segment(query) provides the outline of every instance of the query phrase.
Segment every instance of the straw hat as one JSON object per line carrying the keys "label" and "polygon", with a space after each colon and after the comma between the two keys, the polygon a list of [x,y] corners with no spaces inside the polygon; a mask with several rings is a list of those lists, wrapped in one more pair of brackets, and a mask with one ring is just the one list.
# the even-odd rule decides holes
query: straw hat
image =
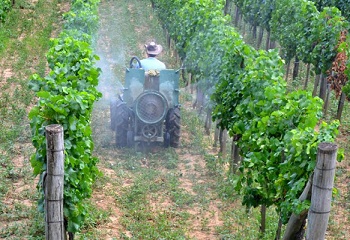
{"label": "straw hat", "polygon": [[158,45],[154,42],[150,42],[149,44],[145,44],[145,46],[147,54],[156,55],[157,55],[162,52],[163,47],[160,45]]}

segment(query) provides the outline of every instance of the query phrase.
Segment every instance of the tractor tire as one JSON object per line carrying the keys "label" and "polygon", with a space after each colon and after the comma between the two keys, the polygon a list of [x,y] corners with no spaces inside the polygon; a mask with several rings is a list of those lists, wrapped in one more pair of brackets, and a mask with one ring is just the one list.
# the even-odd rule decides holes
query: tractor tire
{"label": "tractor tire", "polygon": [[121,148],[123,147],[127,147],[127,127],[121,126],[122,127],[117,127],[116,132],[116,146]]}
{"label": "tractor tire", "polygon": [[127,138],[126,145],[129,149],[130,148],[134,146],[134,135],[133,131],[129,130],[127,132]]}
{"label": "tractor tire", "polygon": [[180,145],[180,140],[181,124],[181,120],[180,109],[177,107],[173,108],[171,108],[168,112],[166,120],[166,133],[167,131],[170,135],[170,146],[174,148],[178,148]]}
{"label": "tractor tire", "polygon": [[166,148],[170,147],[170,133],[169,132],[165,132],[164,135],[164,147]]}
{"label": "tractor tire", "polygon": [[115,111],[117,107],[118,103],[120,100],[116,98],[112,98],[114,99],[111,99],[110,104],[110,127],[112,131],[115,131],[116,123],[115,125],[116,119],[116,111]]}
{"label": "tractor tire", "polygon": [[[119,147],[126,147],[127,145],[127,133],[129,125],[130,111],[125,102],[119,100],[118,99],[116,103],[112,102],[111,105],[111,121],[113,121],[111,125],[112,126],[114,126],[114,130],[116,133],[116,146]],[[113,107],[112,109],[112,105],[113,103]]]}

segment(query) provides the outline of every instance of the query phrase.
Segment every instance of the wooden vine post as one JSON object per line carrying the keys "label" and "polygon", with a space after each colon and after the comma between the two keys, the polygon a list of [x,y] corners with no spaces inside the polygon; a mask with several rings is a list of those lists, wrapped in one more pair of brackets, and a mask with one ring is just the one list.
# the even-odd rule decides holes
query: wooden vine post
{"label": "wooden vine post", "polygon": [[215,128],[214,136],[214,140],[213,147],[217,147],[217,143],[219,139],[219,135],[220,131],[219,121],[216,121]]}
{"label": "wooden vine post", "polygon": [[310,73],[310,69],[311,67],[310,63],[307,63],[306,78],[304,85],[304,88],[302,89],[306,90],[308,85]]}
{"label": "wooden vine post", "polygon": [[316,167],[314,172],[312,189],[311,204],[308,215],[308,222],[306,234],[306,240],[314,240],[325,239],[325,235],[328,223],[331,206],[332,194],[335,173],[337,150],[337,145],[333,143],[326,143],[324,142],[319,144],[318,148],[317,161]]}
{"label": "wooden vine post", "polygon": [[240,150],[237,144],[237,136],[234,136],[232,140],[231,151],[230,171],[231,175],[232,174],[236,173],[240,165],[241,159],[239,151],[241,151]]}
{"label": "wooden vine post", "polygon": [[[305,232],[304,226],[305,226],[306,219],[308,214],[308,210],[307,209],[298,214],[293,213],[290,218],[287,224],[285,232],[283,238],[283,240],[288,240],[292,239],[296,240],[303,239]],[[299,198],[299,201],[303,202],[303,201],[307,200],[311,200],[311,191],[313,178],[313,174],[312,174],[309,179],[302,193]]]}
{"label": "wooden vine post", "polygon": [[340,98],[338,104],[337,114],[336,118],[340,121],[341,121],[342,111],[343,113],[344,104],[346,99],[346,95],[343,91],[340,96]]}
{"label": "wooden vine post", "polygon": [[45,195],[45,230],[46,240],[61,240],[65,239],[64,235],[65,235],[63,211],[63,197],[64,175],[64,151],[63,128],[61,125],[54,124],[46,127],[47,159],[47,170],[46,177],[44,181]]}
{"label": "wooden vine post", "polygon": [[325,74],[321,74],[320,81],[320,87],[319,96],[324,102],[326,101],[327,87],[327,79]]}
{"label": "wooden vine post", "polygon": [[221,153],[222,158],[226,158],[227,150],[227,138],[228,136],[227,129],[220,129],[219,136],[220,148],[219,152]]}
{"label": "wooden vine post", "polygon": [[316,96],[317,95],[317,91],[320,81],[321,74],[317,74],[315,78],[314,86],[312,96]]}

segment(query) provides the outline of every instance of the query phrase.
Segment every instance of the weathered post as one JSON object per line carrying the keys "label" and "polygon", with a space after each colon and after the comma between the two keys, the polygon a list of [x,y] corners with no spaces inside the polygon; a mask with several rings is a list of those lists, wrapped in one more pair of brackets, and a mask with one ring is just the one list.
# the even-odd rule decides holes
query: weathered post
{"label": "weathered post", "polygon": [[230,2],[232,1],[226,0],[225,3],[224,11],[224,15],[229,15],[230,13],[230,12],[231,8],[230,10],[231,5]]}
{"label": "weathered post", "polygon": [[306,234],[306,240],[316,240],[325,239],[325,235],[328,223],[330,210],[331,208],[332,192],[335,172],[337,151],[337,145],[332,143],[324,143],[319,144],[318,148],[317,161],[316,167],[314,172],[311,201],[311,204],[308,215],[308,224]]}
{"label": "weathered post", "polygon": [[317,95],[317,91],[320,81],[321,74],[317,74],[315,78],[314,86],[312,96],[316,96]]}
{"label": "weathered post", "polygon": [[295,56],[294,66],[293,71],[293,75],[292,79],[294,80],[298,77],[299,73],[299,69],[300,63],[299,65],[299,60],[298,56]]}
{"label": "weathered post", "polygon": [[327,85],[327,78],[325,74],[321,74],[320,81],[320,87],[319,96],[325,103],[326,99]]}
{"label": "weathered post", "polygon": [[212,117],[211,112],[212,114],[212,109],[209,107],[207,107],[206,117],[204,126],[205,130],[205,133],[208,135],[210,135],[210,131],[212,124]]}
{"label": "weathered post", "polygon": [[227,129],[220,129],[219,138],[220,147],[220,151],[219,151],[221,154],[222,158],[226,158],[227,148],[227,138],[228,136]]}
{"label": "weathered post", "polygon": [[63,128],[62,126],[55,124],[46,127],[47,159],[47,173],[45,181],[45,222],[46,220],[45,230],[46,240],[63,240],[65,232],[64,226],[63,209],[63,197],[64,175],[64,151]]}
{"label": "weathered post", "polygon": [[[304,228],[307,216],[308,211],[307,209],[298,214],[293,213],[291,216],[286,227],[285,234],[284,232],[283,240],[296,240],[303,239],[305,231]],[[299,198],[299,201],[303,202],[303,201],[312,199],[311,198],[311,187],[313,179],[313,174],[312,174],[309,179],[302,193]]]}
{"label": "weathered post", "polygon": [[217,143],[219,139],[220,128],[219,123],[217,120],[215,125],[217,126],[215,126],[214,139],[213,147],[217,147]]}
{"label": "weathered post", "polygon": [[341,121],[342,112],[344,107],[344,103],[346,99],[346,94],[343,92],[342,92],[339,99],[338,105],[337,114],[336,118],[340,121]]}
{"label": "weathered post", "polygon": [[304,84],[304,88],[302,89],[306,90],[308,85],[310,73],[310,67],[311,69],[310,63],[307,64],[306,79]]}
{"label": "weathered post", "polygon": [[234,136],[232,140],[231,151],[230,171],[231,175],[232,174],[236,173],[237,169],[238,169],[240,164],[241,158],[239,154],[239,148],[237,144],[237,136]]}

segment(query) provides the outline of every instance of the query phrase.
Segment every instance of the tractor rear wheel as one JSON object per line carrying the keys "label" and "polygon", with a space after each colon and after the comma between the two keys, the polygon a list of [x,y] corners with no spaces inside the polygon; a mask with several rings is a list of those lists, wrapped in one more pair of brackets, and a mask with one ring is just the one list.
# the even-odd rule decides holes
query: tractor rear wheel
{"label": "tractor rear wheel", "polygon": [[126,147],[127,145],[127,134],[129,123],[130,111],[125,102],[122,101],[118,99],[119,100],[113,101],[111,103],[111,127],[116,133],[116,146],[119,147]]}
{"label": "tractor rear wheel", "polygon": [[115,131],[116,123],[115,125],[116,119],[116,111],[115,111],[117,107],[118,103],[121,100],[114,98],[112,100],[111,98],[110,105],[110,126],[111,130]]}
{"label": "tractor rear wheel", "polygon": [[177,107],[173,108],[171,108],[168,112],[166,120],[166,133],[167,131],[170,135],[170,146],[176,148],[178,148],[180,145],[180,136],[181,124],[181,120],[180,109]]}
{"label": "tractor rear wheel", "polygon": [[170,146],[170,133],[169,132],[165,132],[164,135],[164,147],[167,148]]}
{"label": "tractor rear wheel", "polygon": [[133,147],[134,145],[134,135],[133,131],[129,130],[127,132],[126,142],[126,146],[129,148]]}

